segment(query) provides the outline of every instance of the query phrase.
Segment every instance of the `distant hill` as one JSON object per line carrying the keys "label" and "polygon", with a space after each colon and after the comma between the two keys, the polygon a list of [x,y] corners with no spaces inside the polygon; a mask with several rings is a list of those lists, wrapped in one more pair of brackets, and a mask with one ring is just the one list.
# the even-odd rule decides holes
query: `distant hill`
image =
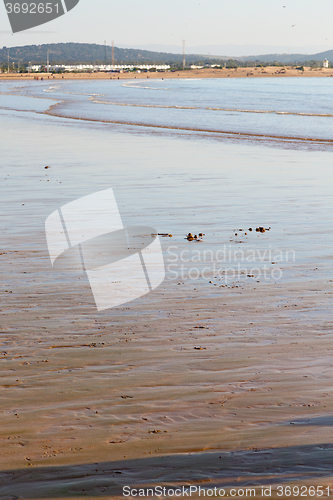
{"label": "distant hill", "polygon": [[[60,43],[56,44],[33,45],[16,47],[9,48],[10,63],[14,62],[24,64],[33,63],[46,64],[47,52],[49,50],[50,64],[72,63],[70,64],[81,63],[91,64],[96,63],[103,64],[105,61],[105,46],[96,44],[72,43]],[[132,49],[115,47],[114,52],[115,58],[115,62],[119,64],[123,63],[126,64],[134,63],[142,64],[146,63],[167,64],[181,64],[183,59],[182,54],[148,51],[150,50]],[[326,57],[329,61],[333,61],[333,50],[310,55],[306,54],[270,54],[231,58],[232,60],[247,63],[252,61],[256,61],[268,63],[279,62],[284,64],[303,63],[307,61],[323,61]],[[213,61],[217,63],[227,59],[227,56],[212,55],[186,54],[186,62],[189,64],[195,63],[205,64]],[[0,64],[7,65],[8,61],[8,49],[4,46],[0,51]],[[111,46],[106,46],[106,59],[107,63],[111,63]]]}
{"label": "distant hill", "polygon": [[270,54],[255,56],[250,56],[237,58],[237,59],[245,62],[248,61],[257,61],[269,63],[272,62],[278,62],[286,64],[299,63],[303,63],[307,61],[324,61],[326,57],[326,59],[333,62],[333,50],[327,51],[315,54]]}
{"label": "distant hill", "polygon": [[[104,64],[105,60],[105,45],[74,43],[59,43],[55,44],[33,45],[9,48],[10,62],[33,63],[46,63],[47,55],[47,51],[49,50],[50,63],[84,63],[91,64],[95,62]],[[122,49],[115,46],[114,53],[116,63],[138,63],[142,64],[147,63],[181,63],[183,58],[182,54],[175,54],[134,49]],[[0,63],[7,63],[8,59],[8,49],[4,46],[0,51]],[[185,58],[189,63],[207,58],[201,55],[189,55]],[[107,63],[111,63],[111,47],[107,45],[106,52],[106,59]]]}

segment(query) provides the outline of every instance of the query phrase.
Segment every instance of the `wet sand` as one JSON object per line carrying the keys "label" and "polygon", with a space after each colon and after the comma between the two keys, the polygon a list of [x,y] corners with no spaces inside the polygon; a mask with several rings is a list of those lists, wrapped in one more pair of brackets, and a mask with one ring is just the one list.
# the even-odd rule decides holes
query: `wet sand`
{"label": "wet sand", "polygon": [[120,495],[122,485],[198,485],[210,487],[286,484],[333,485],[331,473],[333,408],[332,398],[331,323],[320,321],[320,310],[330,307],[331,285],[318,280],[306,288],[300,284],[241,287],[224,290],[216,297],[205,297],[195,292],[194,287],[169,284],[154,292],[145,300],[119,308],[116,312],[96,315],[82,305],[89,299],[83,289],[79,294],[78,305],[66,311],[71,294],[60,289],[51,294],[41,288],[31,295],[27,304],[25,291],[14,291],[16,299],[8,293],[2,303],[1,324],[14,308],[18,313],[7,328],[1,329],[11,337],[3,344],[1,353],[2,367],[1,483],[0,494],[21,498],[75,498],[85,494],[89,496]]}
{"label": "wet sand", "polygon": [[230,77],[234,78],[273,77],[333,77],[333,68],[313,68],[305,67],[303,72],[291,67],[277,67],[273,66],[262,68],[241,68],[231,69],[225,68],[221,69],[213,68],[208,68],[180,71],[151,72],[147,73],[142,72],[130,73],[78,73],[66,73],[62,75],[53,75],[45,73],[23,74],[19,75],[13,74],[0,74],[0,80],[32,80],[37,77],[47,79],[127,79],[131,79],[135,78],[140,79],[155,78],[159,79],[178,78],[226,78]]}
{"label": "wet sand", "polygon": [[[332,469],[333,447],[331,260],[331,163],[329,154],[281,150],[193,140],[182,136],[170,138],[115,133],[113,128],[96,125],[75,125],[56,118],[6,111],[0,123],[3,140],[1,173],[4,229],[1,250],[0,359],[1,363],[0,498],[121,498],[122,486],[194,485],[208,488],[259,485],[318,485],[333,487]],[[94,311],[91,292],[83,280],[56,272],[50,266],[44,232],[44,220],[56,207],[83,195],[113,186],[124,221],[156,224],[158,232],[172,232],[173,238],[163,239],[163,244],[193,249],[183,236],[200,225],[207,244],[255,247],[255,241],[305,250],[294,264],[285,264],[283,281],[274,283],[251,279],[221,286],[222,281],[214,278],[202,280],[169,279],[149,296],[102,313]],[[240,244],[231,231],[245,220],[259,220],[273,229]],[[211,224],[218,220],[220,234]]]}

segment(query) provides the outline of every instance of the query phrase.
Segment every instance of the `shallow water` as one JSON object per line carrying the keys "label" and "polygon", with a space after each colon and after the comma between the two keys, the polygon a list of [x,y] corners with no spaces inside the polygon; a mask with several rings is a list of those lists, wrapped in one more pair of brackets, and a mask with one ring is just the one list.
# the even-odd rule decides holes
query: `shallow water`
{"label": "shallow water", "polygon": [[332,83],[329,78],[286,78],[232,79],[192,79],[108,81],[33,82],[28,85],[24,82],[3,85],[3,92],[14,92],[18,95],[34,96],[40,98],[53,98],[59,103],[50,112],[59,116],[98,121],[143,125],[154,129],[163,128],[203,131],[209,132],[238,134],[256,137],[280,137],[291,138],[310,143],[323,140],[327,147],[332,147],[331,133],[333,116],[333,100]]}
{"label": "shallow water", "polygon": [[[161,233],[171,233],[173,238],[161,238],[167,269],[167,279],[204,284],[217,276],[216,285],[235,285],[260,280],[272,282],[281,281],[310,280],[315,276],[331,278],[332,252],[331,226],[333,222],[331,197],[333,180],[330,152],[272,148],[262,145],[218,140],[208,135],[199,138],[191,133],[145,134],[142,128],[95,122],[83,122],[46,115],[41,112],[41,104],[47,109],[51,101],[29,97],[24,112],[1,110],[2,163],[1,170],[4,236],[2,248],[7,251],[25,249],[30,252],[26,265],[33,259],[38,268],[41,251],[46,273],[51,271],[44,233],[44,223],[49,214],[65,203],[102,189],[113,188],[124,225],[150,225]],[[201,243],[185,241],[187,232],[206,234]],[[64,87],[88,92],[84,81],[77,84],[65,82]],[[20,106],[25,98],[10,95],[7,105]],[[27,94],[36,92],[36,85],[21,84]],[[247,230],[259,226],[272,229],[262,234]],[[32,101],[37,101],[36,113],[28,111]],[[92,90],[94,82],[87,82],[87,86]],[[97,82],[98,87],[110,84]],[[260,271],[266,266],[266,275]],[[52,167],[45,171],[44,165]]]}

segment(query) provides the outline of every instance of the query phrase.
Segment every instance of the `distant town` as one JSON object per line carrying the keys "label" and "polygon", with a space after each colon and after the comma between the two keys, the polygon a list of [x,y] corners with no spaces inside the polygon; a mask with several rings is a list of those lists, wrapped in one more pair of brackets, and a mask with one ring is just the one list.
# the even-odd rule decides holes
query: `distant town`
{"label": "distant town", "polygon": [[27,67],[27,73],[33,72],[40,73],[44,71],[49,73],[76,72],[113,72],[136,71],[166,71],[171,69],[170,65],[87,65],[80,64],[76,65],[32,65]]}

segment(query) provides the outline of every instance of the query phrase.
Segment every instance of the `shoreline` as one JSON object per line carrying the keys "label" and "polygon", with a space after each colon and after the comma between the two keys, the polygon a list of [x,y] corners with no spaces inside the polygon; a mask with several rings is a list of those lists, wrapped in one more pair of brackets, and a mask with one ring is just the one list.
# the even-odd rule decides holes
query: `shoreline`
{"label": "shoreline", "polygon": [[243,78],[294,77],[333,77],[333,68],[313,68],[305,67],[303,71],[290,67],[280,67],[271,66],[263,68],[259,67],[255,68],[235,68],[229,69],[207,68],[172,72],[168,71],[163,72],[123,73],[69,73],[59,74],[43,73],[15,74],[11,73],[0,74],[0,81],[16,80],[26,80],[30,81],[37,78],[52,79],[64,79],[68,80],[87,79],[148,79],[193,78]]}
{"label": "shoreline", "polygon": [[[308,153],[245,148],[216,142],[209,145],[156,137],[112,135],[104,127],[68,127],[40,115],[27,121],[5,113],[3,120],[3,164],[7,166],[3,183],[4,218],[3,285],[0,329],[3,337],[1,360],[3,365],[1,429],[0,498],[79,498],[83,490],[92,498],[121,498],[122,485],[183,483],[203,486],[262,484],[296,484],[331,484],[331,418],[333,407],[331,392],[331,298],[329,232],[333,216],[327,208],[332,188],[330,155],[315,156],[315,170]],[[44,231],[45,218],[61,205],[107,187],[113,187],[126,224],[148,222],[160,232],[173,232],[172,240],[162,238],[168,265],[172,263],[175,244],[179,257],[184,250],[185,278],[181,273],[182,259],[178,259],[176,279],[169,279],[148,296],[96,314],[89,285],[77,275],[58,273],[51,268]],[[192,264],[191,255],[202,245],[200,252],[217,252],[225,244],[235,251],[256,252],[295,249],[297,260],[275,263],[268,254],[265,262],[271,271],[280,265],[285,276],[279,282],[249,277],[227,283],[206,259],[213,277],[187,279],[189,269],[202,264]],[[234,228],[252,225],[272,226],[272,231],[235,239]],[[204,243],[189,242],[183,237],[191,230],[207,233]]]}

